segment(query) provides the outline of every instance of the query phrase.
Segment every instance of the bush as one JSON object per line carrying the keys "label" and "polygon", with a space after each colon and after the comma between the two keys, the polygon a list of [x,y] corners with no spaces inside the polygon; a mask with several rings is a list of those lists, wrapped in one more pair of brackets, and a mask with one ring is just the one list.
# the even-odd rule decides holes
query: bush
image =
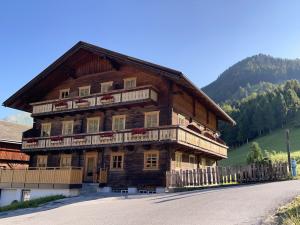
{"label": "bush", "polygon": [[14,200],[10,205],[6,206],[0,207],[0,212],[6,211],[19,209],[26,208],[34,208],[46,203],[49,202],[56,200],[65,198],[65,196],[61,195],[56,195],[52,196],[48,196],[35,199],[27,201],[21,202],[16,201],[18,200]]}
{"label": "bush", "polygon": [[259,163],[263,161],[263,154],[261,149],[258,143],[256,142],[252,142],[250,146],[249,152],[247,156],[247,163]]}

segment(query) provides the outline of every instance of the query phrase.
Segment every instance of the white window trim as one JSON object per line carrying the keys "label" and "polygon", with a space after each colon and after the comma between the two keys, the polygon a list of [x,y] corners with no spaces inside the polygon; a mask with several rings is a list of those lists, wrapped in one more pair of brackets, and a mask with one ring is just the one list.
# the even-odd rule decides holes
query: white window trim
{"label": "white window trim", "polygon": [[66,98],[62,98],[62,92],[69,92],[69,93],[67,98],[69,98],[70,92],[70,88],[66,88],[68,89],[61,89],[59,92],[59,99],[64,99]]}
{"label": "white window trim", "polygon": [[127,81],[134,80],[135,85],[133,86],[135,87],[129,87],[132,88],[136,87],[137,83],[136,84],[137,78],[135,77],[131,77],[123,79],[124,83],[124,89],[129,89],[129,88],[125,86],[126,82]]}
{"label": "white window trim", "polygon": [[71,167],[72,165],[72,154],[61,154],[60,157],[60,167],[64,167],[62,164],[62,160],[65,156],[65,158],[70,158],[71,159],[70,164],[69,166],[64,166],[67,167]]}
{"label": "white window trim", "polygon": [[147,120],[146,119],[148,115],[156,115],[157,117],[157,125],[152,127],[156,127],[159,126],[159,120],[160,118],[159,117],[160,111],[152,111],[150,112],[145,112],[144,115],[144,126],[145,128],[149,128],[151,127],[146,127],[146,122]]}
{"label": "white window trim", "polygon": [[43,137],[44,137],[43,134],[43,126],[49,125],[49,136],[51,136],[51,123],[49,122],[45,123],[41,123],[41,131],[40,136]]}
{"label": "white window trim", "polygon": [[[124,168],[124,152],[113,152],[111,153],[110,162],[110,170],[115,171],[122,171]],[[113,157],[115,156],[122,156],[121,167],[122,168],[113,168]]]}
{"label": "white window trim", "polygon": [[[62,130],[61,134],[64,135],[69,135],[73,134],[74,126],[74,121],[72,120],[65,120],[67,121],[63,121],[62,124]],[[64,134],[64,128],[65,124],[68,124],[66,123],[71,123],[72,127],[71,134]]]}
{"label": "white window trim", "polygon": [[[195,155],[191,155],[193,154],[189,155],[189,164],[192,165],[193,169],[195,169],[196,165],[196,159]],[[191,158],[193,158],[193,163],[191,162]]]}
{"label": "white window trim", "polygon": [[116,115],[112,116],[112,130],[116,130],[114,129],[115,123],[115,119],[120,118],[124,118],[124,129],[126,129],[126,115]]}
{"label": "white window trim", "polygon": [[[181,125],[179,121],[180,121],[180,119],[183,119],[184,120],[184,124],[186,120],[186,117],[179,113],[178,113],[178,119],[177,119],[177,123],[178,125]],[[185,125],[185,124],[184,125]]]}
{"label": "white window trim", "polygon": [[42,167],[40,166],[39,165],[39,160],[40,162],[39,158],[47,159],[45,161],[45,166],[42,168],[47,167],[48,161],[48,155],[38,155],[37,158],[37,162],[36,166],[38,167]]}
{"label": "white window trim", "polygon": [[89,97],[90,93],[91,86],[89,85],[90,86],[85,86],[79,87],[79,94],[78,92],[79,97],[84,97],[86,96],[81,96],[80,94],[81,90],[86,89],[88,89],[88,95]]}
{"label": "white window trim", "polygon": [[[144,154],[144,170],[159,170],[159,151],[157,150],[148,150],[150,151],[145,151]],[[147,154],[156,154],[157,156],[157,160],[156,167],[147,168],[146,166],[147,162],[146,158],[147,159],[146,155],[147,157]]]}
{"label": "white window trim", "polygon": [[[181,168],[182,166],[182,153],[180,152],[175,152],[175,168]],[[177,166],[177,156],[180,156],[181,161],[180,162],[178,161],[180,165],[181,166]]]}
{"label": "white window trim", "polygon": [[87,123],[86,127],[87,125],[86,130],[87,133],[92,133],[90,132],[89,131],[89,121],[92,120],[97,120],[98,121],[98,125],[96,133],[99,132],[100,121],[100,117],[91,117],[87,118]]}
{"label": "white window trim", "polygon": [[112,88],[113,84],[113,81],[110,81],[106,82],[102,82],[101,85],[101,93],[105,93],[107,92],[103,92],[103,86],[109,84]]}

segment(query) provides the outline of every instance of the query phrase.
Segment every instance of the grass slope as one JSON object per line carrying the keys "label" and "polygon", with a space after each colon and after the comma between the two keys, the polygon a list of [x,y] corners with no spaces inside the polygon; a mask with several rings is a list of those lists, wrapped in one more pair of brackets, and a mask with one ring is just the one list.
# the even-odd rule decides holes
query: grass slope
{"label": "grass slope", "polygon": [[[235,165],[242,165],[246,164],[246,160],[249,149],[250,143],[254,141],[259,143],[260,147],[264,150],[280,152],[286,152],[286,147],[285,130],[287,129],[278,129],[267,135],[258,138],[253,140],[247,144],[246,144],[234,149],[230,149],[228,152],[228,159],[222,160],[220,164],[224,166]],[[290,140],[292,156],[295,155],[299,155],[300,153],[300,127],[295,128],[294,126],[294,128],[290,128]],[[284,154],[281,154],[281,157],[285,157]]]}

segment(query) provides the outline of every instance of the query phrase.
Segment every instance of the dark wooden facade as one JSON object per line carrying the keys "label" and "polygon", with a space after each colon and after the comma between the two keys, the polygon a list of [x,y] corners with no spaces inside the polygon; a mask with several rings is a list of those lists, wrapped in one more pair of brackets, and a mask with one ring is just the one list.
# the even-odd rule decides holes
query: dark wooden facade
{"label": "dark wooden facade", "polygon": [[[57,61],[4,103],[8,106],[31,112],[34,119],[33,129],[24,134],[23,150],[30,155],[30,167],[40,166],[37,161],[40,156],[47,156],[47,167],[58,167],[62,165],[62,155],[72,156],[70,166],[83,167],[85,172],[83,179],[87,182],[96,182],[101,169],[108,169],[108,179],[104,185],[115,187],[144,187],[165,186],[165,174],[167,170],[192,168],[204,165],[214,165],[218,160],[226,157],[226,147],[217,136],[218,120],[224,120],[234,124],[233,120],[227,115],[211,100],[204,94],[193,86],[180,72],[146,62],[80,42],[76,45]],[[148,101],[131,96],[126,102],[103,105],[78,109],[52,110],[56,102],[72,100],[73,107],[78,96],[80,87],[90,86],[90,96],[94,96],[101,92],[101,83],[113,81],[112,89],[108,93],[122,92],[122,99],[127,91],[138,91],[140,87],[151,87],[157,95]],[[125,115],[125,129],[127,133],[122,135],[120,141],[92,144],[97,139],[93,137],[84,137],[84,145],[75,146],[75,136],[87,134],[87,118],[100,118],[98,131],[106,133],[100,134],[99,139],[119,135],[106,132],[112,132],[113,116]],[[154,127],[141,130],[145,125],[145,115],[150,112],[159,112],[158,131],[150,131]],[[155,152],[158,165],[156,169],[145,169],[145,155],[151,151]],[[57,137],[58,141],[48,140],[40,138],[42,123],[51,123],[51,137]],[[72,138],[62,139],[62,127],[63,121],[73,121],[73,127]],[[112,169],[112,155],[122,154],[122,169]],[[127,78],[136,78],[136,87],[125,89],[123,81]],[[67,99],[58,100],[60,96],[60,90],[69,89],[69,95]],[[49,111],[35,112],[34,107],[48,104]],[[138,128],[139,132],[133,139],[133,132]],[[210,151],[211,145],[218,146]],[[92,172],[88,171],[88,167],[93,167]],[[167,126],[174,126],[167,131]],[[165,139],[165,134],[171,137]],[[179,131],[179,125],[183,130]],[[148,137],[146,133],[151,133]],[[53,146],[49,147],[53,141]]]}

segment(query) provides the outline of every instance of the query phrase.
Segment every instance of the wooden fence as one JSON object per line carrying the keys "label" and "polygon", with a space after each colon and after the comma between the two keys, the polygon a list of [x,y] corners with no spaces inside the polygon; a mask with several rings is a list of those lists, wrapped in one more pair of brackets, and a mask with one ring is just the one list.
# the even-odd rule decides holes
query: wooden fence
{"label": "wooden fence", "polygon": [[257,182],[270,181],[283,180],[289,177],[288,167],[286,163],[280,164],[254,164],[245,166],[227,167],[207,167],[191,170],[169,171],[166,174],[166,188],[181,188],[198,187],[213,186],[231,184],[236,184]]}

